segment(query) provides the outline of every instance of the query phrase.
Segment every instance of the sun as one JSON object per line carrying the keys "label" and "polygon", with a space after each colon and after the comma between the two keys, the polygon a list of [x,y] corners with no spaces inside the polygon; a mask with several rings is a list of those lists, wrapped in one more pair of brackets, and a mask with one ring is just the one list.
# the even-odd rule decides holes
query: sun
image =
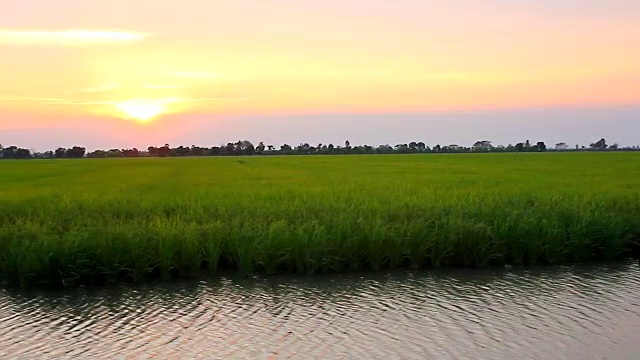
{"label": "sun", "polygon": [[163,101],[147,100],[131,100],[122,102],[116,104],[115,107],[129,118],[142,122],[148,122],[159,115],[163,114],[166,110],[166,105]]}

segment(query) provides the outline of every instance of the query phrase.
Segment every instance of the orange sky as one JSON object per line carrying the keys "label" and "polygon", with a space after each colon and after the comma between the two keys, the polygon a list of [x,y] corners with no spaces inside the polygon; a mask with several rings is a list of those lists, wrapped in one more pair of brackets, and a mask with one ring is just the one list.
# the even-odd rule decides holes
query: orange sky
{"label": "orange sky", "polygon": [[[490,0],[431,1],[405,0],[395,2],[354,0],[261,0],[185,0],[175,3],[142,0],[68,0],[23,2],[0,0],[0,130],[49,127],[71,119],[95,119],[116,123],[126,121],[149,127],[165,116],[188,123],[195,114],[216,116],[239,114],[256,116],[281,114],[413,112],[556,106],[632,105],[640,103],[640,6],[625,0],[504,1]],[[22,119],[17,123],[8,119],[8,115]]]}

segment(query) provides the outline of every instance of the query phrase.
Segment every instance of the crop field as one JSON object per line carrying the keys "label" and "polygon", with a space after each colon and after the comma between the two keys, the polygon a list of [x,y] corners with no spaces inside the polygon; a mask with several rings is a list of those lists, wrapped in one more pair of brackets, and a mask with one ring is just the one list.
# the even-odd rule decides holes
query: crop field
{"label": "crop field", "polygon": [[101,284],[157,278],[167,279],[228,270],[250,273],[296,272],[305,274],[362,269],[455,266],[479,267],[506,264],[558,263],[609,260],[637,255],[640,236],[640,153],[566,153],[256,157],[103,159],[0,161],[0,275],[11,283],[24,286],[39,285]]}

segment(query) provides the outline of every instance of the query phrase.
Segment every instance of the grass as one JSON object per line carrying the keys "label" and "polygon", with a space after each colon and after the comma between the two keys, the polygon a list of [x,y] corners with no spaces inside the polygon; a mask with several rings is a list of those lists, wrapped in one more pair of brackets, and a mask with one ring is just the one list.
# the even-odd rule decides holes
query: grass
{"label": "grass", "polygon": [[618,259],[637,254],[640,235],[640,153],[599,153],[407,155],[219,158],[205,158],[0,161],[0,274],[13,284],[30,285],[93,284],[198,275],[204,272],[235,270],[245,273],[260,272],[295,272],[307,274],[322,272],[403,267],[478,266],[527,263],[560,263]]}

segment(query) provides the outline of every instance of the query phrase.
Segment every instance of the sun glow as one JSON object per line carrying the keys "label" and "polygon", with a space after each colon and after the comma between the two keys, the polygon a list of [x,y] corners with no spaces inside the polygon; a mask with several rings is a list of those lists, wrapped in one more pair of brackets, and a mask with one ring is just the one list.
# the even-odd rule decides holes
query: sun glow
{"label": "sun glow", "polygon": [[166,112],[167,108],[166,102],[157,100],[129,100],[131,101],[120,102],[115,105],[116,108],[129,118],[142,122],[149,122],[154,118]]}

